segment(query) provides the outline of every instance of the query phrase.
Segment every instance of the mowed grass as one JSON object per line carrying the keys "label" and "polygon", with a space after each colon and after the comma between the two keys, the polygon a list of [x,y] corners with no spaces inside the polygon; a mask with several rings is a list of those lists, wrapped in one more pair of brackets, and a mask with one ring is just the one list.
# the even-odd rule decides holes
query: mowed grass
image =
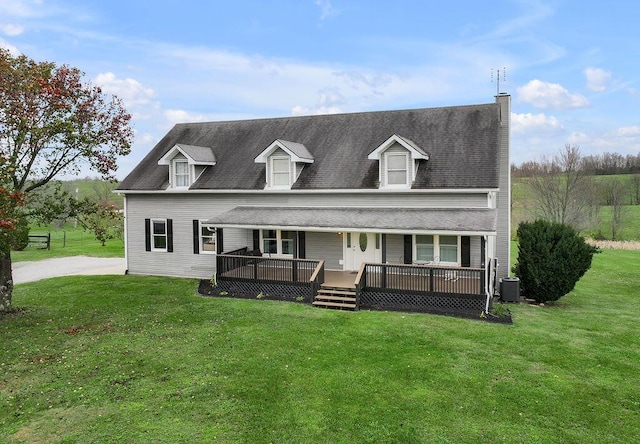
{"label": "mowed grass", "polygon": [[76,227],[71,223],[67,223],[61,228],[57,228],[53,226],[34,226],[30,231],[30,235],[47,235],[49,232],[51,236],[51,245],[49,251],[38,244],[30,244],[24,251],[11,251],[12,262],[27,261],[33,261],[51,258],[81,255],[96,257],[124,257],[124,243],[123,239],[115,239],[107,240],[104,246],[96,239],[94,234],[84,230],[80,227]]}
{"label": "mowed grass", "polygon": [[515,324],[509,326],[431,315],[384,312],[346,312],[323,310],[296,303],[199,297],[195,280],[132,276],[67,277],[16,286],[13,302],[20,312],[0,317],[0,442],[94,442],[355,443],[487,442],[604,443],[637,442],[640,431],[640,304],[637,284],[640,280],[640,252],[607,250],[595,257],[593,267],[573,291],[552,307],[512,305]]}

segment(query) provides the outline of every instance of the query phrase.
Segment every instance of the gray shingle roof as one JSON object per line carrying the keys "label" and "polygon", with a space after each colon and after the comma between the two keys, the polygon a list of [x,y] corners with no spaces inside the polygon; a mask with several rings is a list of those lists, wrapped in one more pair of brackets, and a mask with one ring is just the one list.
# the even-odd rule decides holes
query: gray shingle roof
{"label": "gray shingle roof", "polygon": [[198,146],[181,144],[176,144],[179,148],[196,162],[211,163],[215,163],[217,160],[215,155],[211,148],[209,147]]}
{"label": "gray shingle roof", "polygon": [[489,104],[406,110],[201,123],[188,123],[175,125],[126,178],[119,186],[118,190],[163,190],[168,184],[168,166],[157,164],[158,160],[176,144],[212,147],[218,164],[208,168],[190,188],[195,189],[235,189],[240,190],[263,189],[265,185],[265,165],[253,162],[256,156],[277,139],[303,144],[314,158],[314,163],[305,167],[292,189],[375,189],[378,185],[378,161],[367,159],[368,154],[394,134],[399,134],[429,154],[430,160],[421,162],[413,188],[424,189],[455,188],[498,188],[498,174],[499,104]]}
{"label": "gray shingle roof", "polygon": [[240,206],[206,221],[217,226],[262,227],[312,227],[320,229],[368,229],[384,232],[384,230],[409,232],[414,231],[424,232],[447,231],[481,232],[492,233],[496,231],[497,217],[497,209],[433,209],[363,208],[325,208],[291,207],[260,207]]}

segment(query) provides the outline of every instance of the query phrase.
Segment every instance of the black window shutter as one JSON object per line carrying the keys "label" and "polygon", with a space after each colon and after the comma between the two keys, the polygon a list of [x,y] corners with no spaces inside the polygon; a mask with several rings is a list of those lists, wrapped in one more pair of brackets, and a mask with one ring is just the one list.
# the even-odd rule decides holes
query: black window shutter
{"label": "black window shutter", "polygon": [[151,251],[151,220],[149,219],[145,219],[145,250],[147,251]]}
{"label": "black window shutter", "polygon": [[216,228],[216,252],[219,253],[223,253],[224,249],[223,244],[224,246],[223,237],[223,229],[221,228]]}
{"label": "black window shutter", "polygon": [[306,235],[304,231],[298,231],[297,234],[297,242],[298,258],[302,259],[306,259]]}
{"label": "black window shutter", "polygon": [[481,265],[483,269],[486,265],[485,261],[486,249],[486,243],[484,235],[482,238],[481,236],[481,253],[480,251],[481,257]]}
{"label": "black window shutter", "polygon": [[173,252],[173,228],[172,219],[168,219],[166,220],[167,230],[167,252]]}
{"label": "black window shutter", "polygon": [[404,235],[404,263],[407,264],[411,264],[412,262],[413,249],[412,246],[412,240],[413,236],[411,235]]}
{"label": "black window shutter", "polygon": [[253,249],[256,250],[260,250],[260,235],[259,230],[253,230]]}
{"label": "black window shutter", "polygon": [[461,263],[462,267],[471,267],[471,253],[470,240],[470,236],[461,236]]}
{"label": "black window shutter", "polygon": [[382,235],[381,233],[381,256],[382,262],[383,264],[387,262],[386,255],[386,244],[387,236],[384,232]]}
{"label": "black window shutter", "polygon": [[200,252],[200,239],[199,226],[199,222],[198,220],[194,220],[192,221],[193,225],[193,253],[195,254],[199,254]]}

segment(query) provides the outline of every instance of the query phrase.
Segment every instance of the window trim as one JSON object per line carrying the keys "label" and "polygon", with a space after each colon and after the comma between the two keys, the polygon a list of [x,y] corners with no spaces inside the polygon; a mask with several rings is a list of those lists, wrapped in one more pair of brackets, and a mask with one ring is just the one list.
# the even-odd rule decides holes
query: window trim
{"label": "window trim", "polygon": [[[152,252],[169,252],[169,239],[168,226],[167,219],[153,218],[150,221],[150,242]],[[157,234],[155,231],[155,227],[156,223],[160,223],[164,225],[164,234]],[[155,247],[156,243],[155,242],[156,238],[164,238],[165,247],[161,248]]]}
{"label": "window trim", "polygon": [[[184,189],[190,187],[192,183],[192,167],[187,159],[172,159],[172,184],[173,188]],[[177,168],[177,164],[186,164],[186,175],[182,174],[178,175]],[[178,185],[178,177],[186,177],[186,185]]]}
{"label": "window trim", "polygon": [[[268,257],[294,258],[296,255],[295,253],[297,240],[296,231],[291,230],[269,229],[259,229],[259,243],[261,252],[263,256]],[[265,239],[276,239],[276,253],[265,253],[264,242]],[[283,249],[283,240],[289,240],[293,242],[293,249],[294,251],[290,254],[286,254],[282,253]],[[264,231],[276,231],[276,238],[270,238],[264,237]],[[290,239],[282,237],[282,231],[294,233]]]}
{"label": "window trim", "polygon": [[[269,157],[268,169],[269,169],[268,182],[269,188],[280,189],[290,189],[292,184],[291,175],[292,163],[290,157],[285,155],[275,155]],[[286,172],[287,176],[287,184],[283,184],[275,185],[275,174],[284,175],[286,171],[280,171],[276,172],[274,168],[274,164],[276,160],[285,160],[288,168]]]}
{"label": "window trim", "polygon": [[[209,255],[213,254],[217,254],[217,241],[218,243],[217,234],[217,228],[213,224],[209,224],[202,220],[198,220],[198,240],[199,250],[200,254],[205,254]],[[205,250],[204,245],[205,236],[203,234],[203,227],[209,227],[210,231],[212,228],[212,234],[206,237],[212,238],[213,242],[214,250]]]}
{"label": "window trim", "polygon": [[[461,235],[452,234],[448,235],[428,234],[423,234],[433,236],[433,261],[429,261],[426,263],[435,263],[439,265],[457,266],[461,266]],[[440,238],[444,236],[449,237],[455,237],[457,241],[456,244],[456,262],[443,261],[442,259]],[[413,254],[412,258],[414,262],[418,261],[417,256],[417,245],[418,247],[417,238],[418,234],[413,234]]]}
{"label": "window trim", "polygon": [[[412,174],[411,167],[409,163],[410,157],[409,152],[386,152],[383,154],[384,158],[384,172],[383,170],[384,187],[391,188],[405,188],[411,185],[412,179],[411,181]],[[399,172],[402,171],[405,173],[405,181],[402,183],[389,183],[389,172]],[[395,168],[391,169],[389,159],[394,156],[397,157],[402,157],[404,160],[404,168],[402,169]]]}

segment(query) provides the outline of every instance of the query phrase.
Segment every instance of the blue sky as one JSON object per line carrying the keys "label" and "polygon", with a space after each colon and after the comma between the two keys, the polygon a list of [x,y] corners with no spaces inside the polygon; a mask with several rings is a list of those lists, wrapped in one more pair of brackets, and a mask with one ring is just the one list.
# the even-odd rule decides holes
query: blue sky
{"label": "blue sky", "polygon": [[121,159],[118,177],[123,178],[176,122],[207,121],[474,104],[495,101],[497,69],[501,72],[500,90],[512,95],[512,162],[519,163],[555,153],[567,143],[577,144],[585,155],[606,152],[637,155],[640,151],[640,29],[637,24],[640,8],[638,1],[582,2],[567,0],[506,0],[482,1],[397,0],[393,2],[364,0],[245,0],[228,1],[158,0],[0,0],[0,46],[36,59],[71,65],[85,71],[87,79],[122,98],[132,115],[136,136],[131,155]]}

